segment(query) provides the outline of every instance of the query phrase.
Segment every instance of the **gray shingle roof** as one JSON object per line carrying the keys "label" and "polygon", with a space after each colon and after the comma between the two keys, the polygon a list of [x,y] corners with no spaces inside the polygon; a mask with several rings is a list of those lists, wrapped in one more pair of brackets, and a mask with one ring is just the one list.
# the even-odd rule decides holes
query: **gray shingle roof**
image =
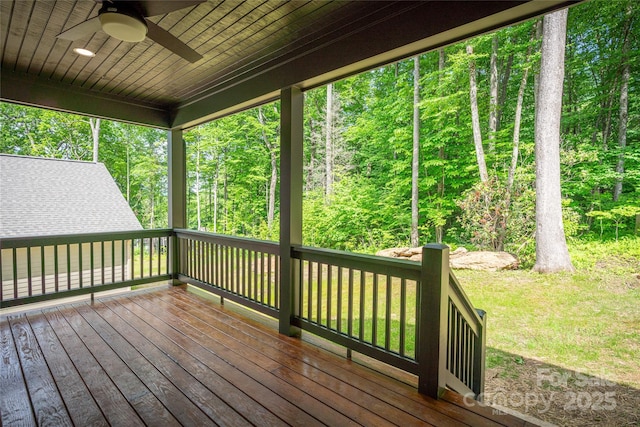
{"label": "gray shingle roof", "polygon": [[0,237],[18,237],[139,230],[141,226],[110,174],[102,163],[60,160],[8,155],[0,155]]}

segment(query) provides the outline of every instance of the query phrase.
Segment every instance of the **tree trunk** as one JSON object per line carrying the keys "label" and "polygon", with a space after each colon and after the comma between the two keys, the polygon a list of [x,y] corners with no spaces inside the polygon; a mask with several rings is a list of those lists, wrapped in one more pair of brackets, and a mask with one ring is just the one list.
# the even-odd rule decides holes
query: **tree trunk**
{"label": "tree trunk", "polygon": [[155,228],[155,220],[154,222],[155,216],[155,212],[154,214],[155,209],[155,205],[154,192],[152,188],[151,190],[151,194],[150,219],[150,228],[153,229]]}
{"label": "tree trunk", "polygon": [[216,169],[213,186],[213,234],[218,232],[217,228],[218,218],[218,181],[220,170],[220,166],[221,160],[219,156],[216,162]]}
{"label": "tree trunk", "polygon": [[[437,187],[438,203],[438,209],[442,209],[442,199],[444,198],[445,186],[445,171],[444,162],[445,156],[444,147],[441,143],[438,149],[438,159],[442,161],[441,171],[441,175],[438,181]],[[444,48],[440,48],[439,51],[438,71],[439,69],[438,80],[438,96],[443,96],[444,92],[442,82],[442,76],[446,63],[446,56]],[[442,243],[444,232],[444,226],[439,224],[435,226],[435,239],[436,243]]]}
{"label": "tree trunk", "polygon": [[126,194],[127,202],[130,202],[130,152],[129,143],[127,143],[126,150],[126,182],[127,180],[126,186],[127,186],[126,190]]}
{"label": "tree trunk", "polygon": [[475,59],[473,59],[473,47],[469,44],[466,49],[467,53],[471,58],[469,64],[470,88],[470,100],[472,120],[472,125],[475,148],[480,177],[481,182],[485,183],[488,179],[488,175],[484,153],[483,149],[477,101],[476,70]]}
{"label": "tree trunk", "polygon": [[567,247],[562,218],[560,171],[560,125],[562,109],[562,97],[564,73],[564,55],[566,36],[567,10],[564,9],[545,16],[543,25],[541,59],[538,93],[536,104],[535,135],[536,180],[536,261],[533,270],[542,273],[561,271],[574,271]]}
{"label": "tree trunk", "polygon": [[229,200],[228,195],[228,173],[226,165],[224,169],[223,186],[223,233],[229,233],[229,228],[228,219],[229,215],[228,204]]}
{"label": "tree trunk", "polygon": [[101,119],[99,118],[89,118],[89,121],[92,133],[93,145],[93,162],[96,163],[98,162],[99,142],[100,129]]}
{"label": "tree trunk", "polygon": [[495,139],[497,128],[498,106],[498,68],[497,64],[498,60],[498,38],[497,34],[492,37],[492,51],[490,59],[490,104],[489,119],[488,142],[488,148],[489,152],[495,152]]}
{"label": "tree trunk", "polygon": [[[508,58],[505,66],[502,73],[502,77],[500,78],[500,82],[498,98],[498,105],[501,106],[505,105],[507,94],[508,85],[512,68],[514,56],[512,52]],[[497,112],[496,123],[496,130],[499,130],[501,127],[503,108],[499,108]]]}
{"label": "tree trunk", "polygon": [[277,165],[277,154],[266,133],[265,127],[266,125],[264,116],[261,106],[258,109],[258,116],[259,122],[262,128],[262,138],[270,156],[271,171],[271,175],[269,183],[268,200],[267,227],[270,231],[272,230],[275,214],[275,203],[277,180],[277,174],[278,170]]}
{"label": "tree trunk", "polygon": [[419,106],[420,98],[420,60],[418,55],[414,59],[414,82],[413,105],[413,135],[412,158],[412,172],[411,195],[411,246],[415,247],[419,246],[419,234],[418,230],[419,216],[419,188],[418,184],[419,178],[419,158],[420,136],[420,110]]}
{"label": "tree trunk", "polygon": [[531,46],[535,37],[535,32],[532,32],[530,43],[525,56],[525,66],[519,89],[516,106],[514,122],[513,145],[511,163],[508,171],[507,188],[508,195],[510,195],[514,182],[519,153],[519,142],[521,122],[522,110],[524,94],[526,87],[528,76],[529,68],[528,64],[531,52]]}
{"label": "tree trunk", "polygon": [[[543,19],[537,19],[535,23],[536,40],[540,40],[542,38],[543,24]],[[534,74],[534,104],[537,105],[537,99],[539,92],[539,75],[540,73],[538,69],[538,72]],[[537,111],[534,113],[537,114]]]}
{"label": "tree trunk", "polygon": [[626,143],[628,116],[628,86],[630,78],[629,49],[629,33],[632,15],[632,3],[630,0],[627,5],[626,17],[624,27],[624,40],[622,50],[621,82],[620,97],[618,139],[619,150],[618,159],[616,167],[616,171],[617,177],[613,192],[613,201],[617,203],[622,193],[622,189],[624,170],[624,160]]}
{"label": "tree trunk", "polygon": [[333,187],[333,123],[334,119],[333,114],[333,84],[329,83],[327,87],[326,125],[325,146],[325,166],[326,164],[325,173],[326,177],[325,186],[325,190],[326,202],[329,203]]}
{"label": "tree trunk", "polygon": [[200,150],[199,141],[196,144],[196,181],[195,186],[197,214],[197,230],[201,230],[201,211],[200,188]]}

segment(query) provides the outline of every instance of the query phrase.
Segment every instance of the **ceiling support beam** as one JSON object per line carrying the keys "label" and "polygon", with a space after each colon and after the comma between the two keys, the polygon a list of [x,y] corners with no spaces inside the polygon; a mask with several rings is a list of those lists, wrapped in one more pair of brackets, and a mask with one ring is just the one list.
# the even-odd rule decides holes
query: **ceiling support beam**
{"label": "ceiling support beam", "polygon": [[86,115],[164,129],[170,128],[170,113],[166,109],[128,101],[122,98],[106,96],[89,90],[81,90],[69,85],[59,82],[51,82],[34,76],[16,72],[3,68],[1,72],[0,87],[0,100],[13,103],[50,109],[57,111]]}
{"label": "ceiling support beam", "polygon": [[300,50],[234,76],[218,86],[208,89],[177,106],[172,115],[172,127],[188,128],[271,100],[276,97],[281,88],[296,86],[304,90],[323,85],[333,81],[447,45],[575,3],[567,0],[523,1],[504,0],[479,2],[465,0],[446,1],[399,2],[395,8],[382,9],[362,22],[355,22],[351,28],[343,34],[334,34],[321,44],[310,50]]}

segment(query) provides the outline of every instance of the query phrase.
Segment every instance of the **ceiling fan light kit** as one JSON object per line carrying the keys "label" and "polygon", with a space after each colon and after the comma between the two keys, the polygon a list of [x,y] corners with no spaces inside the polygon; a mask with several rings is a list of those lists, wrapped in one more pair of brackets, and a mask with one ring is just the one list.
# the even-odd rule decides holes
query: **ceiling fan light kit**
{"label": "ceiling fan light kit", "polygon": [[194,63],[202,59],[201,55],[168,31],[146,18],[150,16],[163,15],[202,3],[207,0],[183,0],[179,1],[157,0],[94,0],[103,5],[97,15],[68,29],[56,36],[63,40],[76,41],[101,31],[112,37],[121,41],[135,43],[143,41],[147,38],[160,45],[190,62]]}
{"label": "ceiling fan light kit", "polygon": [[147,32],[147,26],[145,23],[143,18],[140,18],[121,12],[122,11],[114,12],[107,11],[100,14],[99,17],[102,29],[106,33],[111,36],[122,41],[129,42],[139,42],[145,39]]}

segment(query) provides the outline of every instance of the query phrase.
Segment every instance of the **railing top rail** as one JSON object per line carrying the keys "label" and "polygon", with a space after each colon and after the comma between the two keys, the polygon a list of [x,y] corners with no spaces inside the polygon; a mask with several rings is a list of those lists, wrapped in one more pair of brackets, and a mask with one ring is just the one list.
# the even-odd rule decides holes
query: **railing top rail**
{"label": "railing top rail", "polygon": [[186,229],[173,229],[178,238],[187,237],[195,238],[199,240],[212,243],[223,244],[256,251],[278,255],[279,253],[279,245],[277,242],[225,235]]}
{"label": "railing top rail", "polygon": [[482,320],[479,313],[474,307],[470,300],[452,271],[450,271],[449,278],[449,286],[450,290],[456,295],[458,300],[461,301],[464,307],[458,307],[459,310],[464,310],[465,313],[472,317],[473,321],[478,325],[482,325]]}
{"label": "railing top rail", "polygon": [[415,280],[420,280],[421,264],[417,262],[376,256],[363,254],[359,254],[336,250],[296,245],[292,247],[292,256],[297,259],[312,261],[376,273],[385,274]]}
{"label": "railing top rail", "polygon": [[0,248],[6,249],[32,246],[48,246],[62,244],[72,244],[94,242],[127,240],[140,238],[167,237],[173,234],[172,229],[154,229],[150,230],[138,230],[94,233],[87,233],[60,235],[40,236],[10,237],[0,238]]}

